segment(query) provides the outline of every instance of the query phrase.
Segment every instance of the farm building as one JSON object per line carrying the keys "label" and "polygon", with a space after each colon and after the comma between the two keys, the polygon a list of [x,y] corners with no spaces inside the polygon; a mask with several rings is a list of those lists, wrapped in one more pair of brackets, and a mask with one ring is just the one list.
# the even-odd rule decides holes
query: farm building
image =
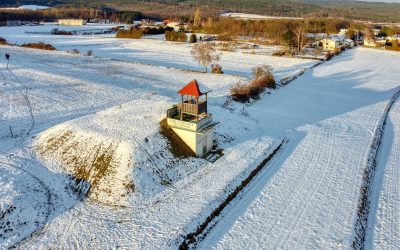
{"label": "farm building", "polygon": [[59,19],[58,21],[58,25],[75,26],[82,26],[86,24],[87,22],[86,20],[82,19]]}
{"label": "farm building", "polygon": [[198,84],[196,80],[193,80],[189,83],[178,92],[181,96],[181,102],[170,109],[167,110],[167,121],[168,125],[182,140],[193,152],[197,157],[201,157],[208,153],[213,148],[213,133],[216,123],[214,123],[212,115],[208,113],[207,104],[207,92],[201,92]]}

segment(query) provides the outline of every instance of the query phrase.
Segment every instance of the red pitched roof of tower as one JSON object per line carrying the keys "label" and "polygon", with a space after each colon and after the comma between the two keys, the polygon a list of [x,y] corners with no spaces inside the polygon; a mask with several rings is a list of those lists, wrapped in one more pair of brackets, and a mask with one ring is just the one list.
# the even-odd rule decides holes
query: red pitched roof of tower
{"label": "red pitched roof of tower", "polygon": [[188,95],[196,97],[200,97],[203,93],[200,90],[198,85],[197,80],[193,79],[195,80],[193,80],[180,90],[178,92],[179,94],[184,95]]}

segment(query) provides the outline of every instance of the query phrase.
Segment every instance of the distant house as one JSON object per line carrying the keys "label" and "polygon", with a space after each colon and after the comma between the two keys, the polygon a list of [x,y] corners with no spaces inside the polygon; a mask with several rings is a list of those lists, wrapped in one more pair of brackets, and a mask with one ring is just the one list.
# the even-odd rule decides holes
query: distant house
{"label": "distant house", "polygon": [[325,38],[328,37],[327,34],[323,33],[307,33],[306,36],[308,39],[316,41],[316,40],[320,40]]}
{"label": "distant house", "polygon": [[178,31],[183,30],[187,28],[187,25],[183,24],[184,23],[174,22],[170,22],[166,24],[167,27],[171,27],[172,28],[176,31]]}
{"label": "distant house", "polygon": [[353,40],[351,39],[346,38],[346,39],[343,40],[344,45],[349,48],[355,47],[354,46],[355,44]]}
{"label": "distant house", "polygon": [[378,29],[374,28],[376,29],[372,29],[374,36],[378,36],[380,34],[381,30],[382,29]]}
{"label": "distant house", "polygon": [[6,26],[19,26],[21,25],[21,21],[19,20],[7,20],[6,22]]}
{"label": "distant house", "polygon": [[82,19],[59,19],[58,21],[58,25],[75,26],[82,26],[86,24],[87,22],[86,20]]}
{"label": "distant house", "polygon": [[333,38],[326,38],[320,41],[322,43],[322,47],[324,51],[329,51],[334,50],[343,46],[343,40],[335,37],[331,37]]}
{"label": "distant house", "polygon": [[386,40],[384,39],[364,39],[364,45],[370,47],[384,47],[386,43]]}

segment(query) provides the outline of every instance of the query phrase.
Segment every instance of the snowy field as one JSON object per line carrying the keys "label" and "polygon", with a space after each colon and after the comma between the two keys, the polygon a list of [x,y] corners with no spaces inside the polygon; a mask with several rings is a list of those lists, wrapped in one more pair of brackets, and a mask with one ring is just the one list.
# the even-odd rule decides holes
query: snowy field
{"label": "snowy field", "polygon": [[[288,141],[283,149],[244,191],[240,200],[235,199],[223,212],[223,216],[198,247],[223,249],[274,248],[350,248],[361,182],[370,144],[385,105],[399,86],[398,74],[400,54],[360,48],[349,51],[307,72],[289,85],[263,95],[257,102],[245,105],[227,101],[230,87],[249,75],[249,69],[260,62],[262,56],[244,58],[242,53],[227,53],[222,56],[233,58],[242,56],[237,76],[205,74],[170,68],[198,67],[182,52],[188,45],[152,41],[180,56],[176,59],[161,49],[159,53],[145,41],[118,40],[131,51],[140,46],[137,57],[154,56],[153,65],[116,61],[108,54],[102,58],[73,55],[60,51],[50,52],[12,47],[0,46],[0,54],[11,53],[12,59],[8,70],[3,60],[0,71],[0,174],[0,211],[7,226],[0,233],[0,247],[15,247],[23,249],[68,248],[176,249],[182,242],[182,236],[194,231],[198,226],[285,137]],[[192,79],[198,79],[202,87],[212,90],[209,96],[209,109],[218,123],[216,138],[226,154],[214,163],[192,158],[180,160],[172,156],[159,132],[158,122],[165,117],[165,110],[179,99],[175,92]],[[87,198],[82,198],[71,181],[71,174],[77,174],[71,166],[87,166],[102,151],[112,156],[106,174],[95,174],[91,180],[94,187]],[[316,63],[304,60],[263,56],[263,60],[273,60],[276,76]],[[386,149],[382,186],[392,190],[399,181],[390,174],[397,162],[398,149],[394,147]],[[396,199],[390,199],[392,210],[377,200],[377,229],[396,232],[399,223],[385,227],[392,213],[396,213]],[[379,232],[374,234],[373,246],[379,247],[386,238],[380,239]],[[87,37],[86,43],[102,40],[112,42],[112,38]],[[390,119],[396,119],[399,110],[397,105],[391,111]],[[384,203],[393,194],[382,188]],[[58,43],[79,42],[74,37]],[[393,131],[397,131],[398,124],[393,120]],[[164,61],[179,62],[174,67]],[[17,138],[10,138],[10,127]]]}
{"label": "snowy field", "polygon": [[[400,66],[393,62],[400,59],[400,55],[395,53],[382,53],[365,49],[356,49],[316,68],[277,93],[249,107],[248,113],[261,112],[265,131],[272,132],[280,129],[284,126],[292,127],[293,131],[289,137],[289,144],[285,150],[269,168],[265,170],[241,200],[234,203],[201,245],[201,248],[232,249],[257,249],[267,245],[272,249],[346,249],[351,248],[360,188],[369,148],[379,119],[385,106],[398,87]],[[376,248],[389,248],[398,241],[397,194],[393,188],[398,187],[399,179],[389,173],[385,177],[385,195],[391,197],[389,206],[384,205],[379,220],[384,233],[376,236],[381,238],[374,240]],[[398,165],[398,148],[393,148],[387,165],[380,164],[389,171],[396,171],[390,164]],[[394,109],[391,116],[398,115],[398,109]],[[397,128],[400,124],[393,123]]]}
{"label": "snowy field", "polygon": [[[146,228],[153,228],[151,222],[165,220],[165,228],[159,229],[164,231],[171,227],[183,228],[191,223],[196,224],[198,214],[206,215],[216,202],[240,181],[272,148],[278,140],[263,136],[258,124],[252,118],[237,125],[237,121],[246,117],[238,105],[225,105],[230,86],[243,79],[235,76],[206,74],[76,55],[60,52],[51,52],[13,47],[0,47],[0,53],[10,52],[13,56],[8,70],[3,62],[1,70],[1,140],[0,148],[3,161],[1,167],[7,175],[1,180],[1,185],[11,190],[22,182],[27,182],[32,186],[40,186],[34,199],[44,212],[36,216],[38,223],[32,225],[24,213],[36,214],[35,209],[28,209],[22,200],[30,193],[29,189],[22,187],[14,193],[4,193],[0,199],[7,221],[15,221],[22,225],[2,234],[4,246],[11,246],[42,226],[45,221],[54,221],[41,234],[44,238],[29,238],[39,245],[50,246],[53,237],[59,238],[60,229],[65,230],[65,219],[76,218],[76,213],[82,214],[82,218],[97,214],[96,210],[103,210],[105,221],[100,214],[97,220],[104,226],[105,232],[98,231],[98,235],[105,235],[96,244],[101,245],[114,244],[116,235],[109,235],[107,229],[119,222],[111,205],[127,207],[133,214],[127,214],[131,221],[144,221],[139,225],[143,230],[138,231],[134,241],[125,238],[127,246],[139,244],[148,232]],[[167,145],[158,132],[158,122],[165,117],[165,110],[178,100],[176,92],[194,77],[202,83],[202,87],[213,90],[209,96],[209,104],[217,122],[223,118],[224,126],[217,130],[216,137],[226,152],[216,165],[201,159],[176,160],[166,149]],[[111,164],[110,171],[98,184],[86,203],[79,204],[79,200],[70,184],[70,165],[65,163],[65,154],[38,154],[49,138],[68,134],[67,149],[71,144],[80,143],[66,154],[90,160],[92,150],[115,147],[115,158],[119,162]],[[67,235],[61,240],[65,246],[72,246],[95,231],[70,228],[78,235]],[[151,242],[143,242],[144,245],[153,246],[172,243],[172,238],[177,237],[181,231],[177,230],[173,236],[161,234]],[[165,214],[176,213],[182,199],[188,201],[194,197],[198,200],[183,208],[181,220]],[[135,195],[128,196],[120,183],[126,184],[132,180],[135,188]],[[116,234],[130,232],[134,224],[126,223]],[[157,204],[164,213],[155,213],[151,204]],[[27,170],[27,176],[21,175],[19,179],[13,172]],[[207,184],[211,179],[215,179],[213,187]],[[206,189],[209,195],[204,196],[201,191]],[[25,137],[29,130],[34,137]],[[221,178],[223,172],[231,173]],[[194,188],[187,193],[187,186]],[[18,138],[11,139],[11,133]],[[87,226],[97,231],[97,227]],[[115,195],[106,195],[110,191]],[[128,210],[120,210],[125,214]],[[109,190],[103,190],[106,185]],[[16,206],[13,210],[7,209]]]}
{"label": "snowy field", "polygon": [[[147,39],[120,39],[112,38],[116,35],[75,36],[46,35],[40,34],[26,34],[25,31],[42,32],[49,32],[55,28],[68,31],[82,29],[104,28],[104,26],[93,25],[87,26],[69,26],[44,25],[38,26],[0,27],[0,37],[5,38],[10,44],[20,44],[34,42],[43,42],[52,44],[59,50],[67,51],[76,49],[84,53],[89,50],[93,50],[95,56],[125,61],[135,62],[181,69],[203,71],[204,67],[200,66],[195,62],[190,54],[190,50],[192,45],[184,43],[169,42],[158,39],[152,39],[151,37]],[[266,64],[274,67],[276,77],[281,77],[287,75],[295,69],[300,69],[307,68],[318,62],[314,60],[309,60],[286,58],[282,58],[270,56],[245,53],[241,52],[229,52],[221,51],[221,61],[219,62],[226,74],[236,75],[249,78],[251,75],[251,69],[257,65]]]}

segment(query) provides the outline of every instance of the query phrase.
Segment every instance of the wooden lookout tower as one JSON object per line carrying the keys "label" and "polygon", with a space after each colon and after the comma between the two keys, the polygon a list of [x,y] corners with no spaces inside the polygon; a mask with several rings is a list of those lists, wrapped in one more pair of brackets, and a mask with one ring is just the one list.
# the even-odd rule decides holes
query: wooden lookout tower
{"label": "wooden lookout tower", "polygon": [[213,122],[212,115],[208,111],[207,106],[208,96],[208,92],[201,92],[197,80],[193,80],[177,92],[181,96],[180,101],[178,104],[167,110],[167,118],[168,124],[175,133],[181,138],[183,142],[189,146],[196,156],[201,157],[210,151],[213,146],[213,130],[216,124]]}

